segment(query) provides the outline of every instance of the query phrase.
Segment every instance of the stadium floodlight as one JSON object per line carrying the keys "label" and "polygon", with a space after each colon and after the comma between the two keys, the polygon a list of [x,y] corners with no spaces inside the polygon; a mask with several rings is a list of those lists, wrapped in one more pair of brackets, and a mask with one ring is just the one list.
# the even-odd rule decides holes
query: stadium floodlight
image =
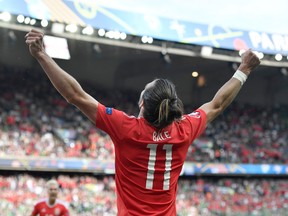
{"label": "stadium floodlight", "polygon": [[262,52],[258,52],[258,55],[257,55],[260,60],[264,58],[264,54]]}
{"label": "stadium floodlight", "polygon": [[105,33],[105,37],[107,37],[111,39],[114,38],[114,31],[109,31]]}
{"label": "stadium floodlight", "polygon": [[26,18],[22,15],[18,15],[17,17],[17,21],[20,23],[23,23],[25,19]]}
{"label": "stadium floodlight", "polygon": [[35,25],[36,24],[36,20],[35,19],[31,19],[30,21],[30,25]]}
{"label": "stadium floodlight", "polygon": [[47,27],[49,23],[48,22],[46,19],[42,19],[41,22],[41,26],[43,27]]}
{"label": "stadium floodlight", "polygon": [[148,37],[146,36],[142,36],[141,40],[143,44],[144,43],[147,43],[148,41]]}
{"label": "stadium floodlight", "polygon": [[281,54],[276,54],[275,57],[276,61],[281,61],[283,57]]}
{"label": "stadium floodlight", "polygon": [[199,74],[197,71],[193,71],[191,75],[192,75],[192,77],[196,78],[197,76],[198,78]]}
{"label": "stadium floodlight", "polygon": [[93,27],[89,26],[86,26],[84,29],[83,27],[82,34],[87,35],[91,35],[95,32],[94,31]]}
{"label": "stadium floodlight", "polygon": [[26,17],[24,21],[24,23],[28,25],[30,22],[31,18],[30,17]]}
{"label": "stadium floodlight", "polygon": [[213,52],[213,48],[208,46],[202,46],[201,51],[201,55],[203,56],[207,56],[205,57],[210,56],[211,56]]}
{"label": "stadium floodlight", "polygon": [[126,33],[122,32],[120,35],[120,39],[125,40],[127,37]]}
{"label": "stadium floodlight", "polygon": [[153,42],[153,38],[148,36],[142,36],[141,40],[143,44],[144,43],[147,43],[152,44]]}
{"label": "stadium floodlight", "polygon": [[98,31],[98,35],[102,37],[104,37],[105,35],[106,38],[120,40],[118,39],[125,40],[127,37],[126,33],[117,31],[116,29],[116,31],[112,31],[112,30],[106,32],[104,29],[99,29]]}
{"label": "stadium floodlight", "polygon": [[154,43],[153,42],[153,38],[152,37],[148,37],[148,41],[146,41],[150,44]]}
{"label": "stadium floodlight", "polygon": [[98,31],[98,35],[102,37],[104,36],[106,32],[105,31],[104,29],[99,29]]}
{"label": "stadium floodlight", "polygon": [[68,24],[65,28],[66,31],[72,33],[76,33],[78,29],[77,25],[73,24]]}
{"label": "stadium floodlight", "polygon": [[11,19],[11,14],[8,12],[2,12],[4,13],[0,13],[0,20],[2,20],[6,22],[10,21]]}
{"label": "stadium floodlight", "polygon": [[120,37],[121,33],[118,31],[114,31],[114,39],[118,39],[116,40],[120,39]]}

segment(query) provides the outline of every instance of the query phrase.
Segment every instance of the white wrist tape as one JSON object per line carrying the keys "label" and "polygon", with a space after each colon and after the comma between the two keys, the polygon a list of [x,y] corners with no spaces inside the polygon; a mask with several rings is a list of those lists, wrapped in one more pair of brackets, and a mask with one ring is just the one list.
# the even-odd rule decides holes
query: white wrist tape
{"label": "white wrist tape", "polygon": [[241,82],[241,84],[242,86],[245,82],[247,78],[247,75],[241,71],[239,70],[238,70],[234,73],[233,77],[237,79]]}

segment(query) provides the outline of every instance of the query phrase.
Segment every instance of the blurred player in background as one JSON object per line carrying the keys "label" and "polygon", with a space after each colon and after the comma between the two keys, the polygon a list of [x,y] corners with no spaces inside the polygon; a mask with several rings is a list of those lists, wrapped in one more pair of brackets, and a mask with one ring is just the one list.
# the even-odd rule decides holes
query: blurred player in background
{"label": "blurred player in background", "polygon": [[95,125],[109,134],[115,146],[115,178],[117,193],[117,199],[118,215],[167,215],[171,216],[176,215],[176,199],[178,179],[190,145],[205,130],[206,124],[211,122],[215,118],[233,101],[250,73],[261,63],[258,58],[250,49],[242,55],[242,62],[232,78],[221,87],[213,99],[192,113],[184,115],[182,101],[178,98],[174,84],[165,79],[156,79],[146,85],[140,96],[139,103],[140,112],[138,117],[130,116],[116,109],[106,107],[85,92],[76,80],[57,65],[45,52],[43,45],[43,33],[32,29],[25,37],[31,54],[40,64],[54,86],[65,99],[84,113]]}
{"label": "blurred player in background", "polygon": [[34,206],[33,212],[32,212],[31,216],[69,216],[69,212],[67,207],[65,203],[57,199],[58,194],[59,190],[59,185],[57,181],[55,180],[49,180],[46,184],[46,186],[48,194],[48,198],[45,198],[38,201]]}

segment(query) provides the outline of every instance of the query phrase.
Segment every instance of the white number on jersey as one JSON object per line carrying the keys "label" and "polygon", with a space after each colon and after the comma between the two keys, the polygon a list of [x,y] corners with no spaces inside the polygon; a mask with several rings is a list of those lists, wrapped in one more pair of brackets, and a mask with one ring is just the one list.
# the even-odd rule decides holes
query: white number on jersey
{"label": "white number on jersey", "polygon": [[[154,174],[155,170],[156,156],[157,148],[158,144],[148,144],[147,147],[148,148],[150,149],[149,155],[148,168],[146,182],[146,187],[147,189],[151,189],[153,188]],[[170,175],[172,160],[172,145],[170,144],[165,144],[162,149],[166,151],[165,170],[164,175],[163,190],[169,190],[170,184]]]}

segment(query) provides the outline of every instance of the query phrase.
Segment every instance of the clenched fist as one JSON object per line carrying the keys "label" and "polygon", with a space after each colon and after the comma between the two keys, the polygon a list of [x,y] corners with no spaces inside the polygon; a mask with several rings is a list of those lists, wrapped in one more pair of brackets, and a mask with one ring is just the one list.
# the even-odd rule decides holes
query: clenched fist
{"label": "clenched fist", "polygon": [[29,47],[29,50],[32,56],[36,58],[40,55],[44,53],[45,53],[43,42],[43,40],[44,34],[41,32],[34,29],[33,29],[25,35],[26,43]]}
{"label": "clenched fist", "polygon": [[247,50],[247,51],[243,53],[241,57],[242,61],[239,67],[239,70],[243,72],[247,75],[249,75],[251,71],[255,69],[260,63],[260,60],[254,52],[250,50]]}

